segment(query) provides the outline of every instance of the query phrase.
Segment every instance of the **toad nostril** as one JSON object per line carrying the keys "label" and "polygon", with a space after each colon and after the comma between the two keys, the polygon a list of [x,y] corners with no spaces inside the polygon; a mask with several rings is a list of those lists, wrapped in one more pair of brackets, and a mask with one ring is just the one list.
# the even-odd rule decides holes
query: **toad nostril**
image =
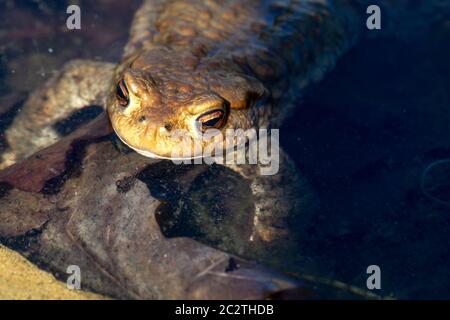
{"label": "toad nostril", "polygon": [[172,126],[170,123],[166,123],[164,126],[164,127],[167,131],[171,131],[173,127]]}
{"label": "toad nostril", "polygon": [[144,116],[140,116],[138,119],[139,123],[140,121],[141,123],[146,121],[146,117]]}

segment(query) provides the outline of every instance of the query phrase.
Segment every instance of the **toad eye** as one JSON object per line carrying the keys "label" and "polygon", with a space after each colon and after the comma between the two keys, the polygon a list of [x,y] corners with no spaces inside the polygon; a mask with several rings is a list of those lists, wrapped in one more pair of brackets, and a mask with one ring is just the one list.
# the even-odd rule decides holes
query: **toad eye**
{"label": "toad eye", "polygon": [[129,97],[129,93],[125,82],[123,78],[117,85],[116,88],[116,96],[119,103],[122,107],[126,107],[128,106],[130,101]]}
{"label": "toad eye", "polygon": [[216,129],[220,129],[223,125],[225,122],[225,112],[222,110],[213,110],[205,113],[201,115],[197,118],[197,121],[200,122],[201,126],[201,131],[204,133],[206,130],[215,128]]}

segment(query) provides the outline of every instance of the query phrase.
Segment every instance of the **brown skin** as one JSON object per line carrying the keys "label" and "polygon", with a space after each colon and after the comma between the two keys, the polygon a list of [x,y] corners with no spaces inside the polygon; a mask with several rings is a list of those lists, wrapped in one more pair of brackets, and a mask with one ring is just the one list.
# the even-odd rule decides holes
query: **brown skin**
{"label": "brown skin", "polygon": [[[188,1],[181,0],[175,1],[147,0],[136,13],[123,59],[116,71],[109,94],[107,106],[112,125],[119,138],[132,148],[149,157],[173,158],[172,154],[190,154],[193,158],[198,156],[189,144],[180,143],[180,139],[169,136],[173,131],[184,130],[187,136],[194,141],[199,139],[199,133],[193,122],[198,119],[209,128],[219,129],[223,134],[226,129],[244,129],[267,127],[279,128],[282,119],[294,106],[307,84],[319,78],[334,62],[334,58],[342,52],[348,44],[345,28],[338,14],[330,14],[332,9],[327,2],[316,0],[288,1],[234,1],[230,0]],[[201,143],[203,148],[219,143],[217,139]],[[216,109],[215,118],[201,118],[206,114],[211,115]],[[313,37],[316,41],[304,41]],[[351,10],[347,4],[345,10]]]}
{"label": "brown skin", "polygon": [[[171,158],[173,153],[186,155],[186,150],[179,150],[184,146],[173,133],[182,130],[192,139],[199,141],[201,133],[208,129],[217,129],[224,133],[228,129],[248,129],[257,127],[260,120],[252,109],[260,107],[267,109],[268,105],[262,103],[267,92],[261,82],[251,76],[245,75],[232,60],[208,57],[194,54],[179,47],[171,48],[164,46],[157,46],[150,49],[142,50],[129,58],[117,69],[107,103],[109,116],[114,130],[125,143],[137,151],[151,157]],[[201,142],[203,149],[216,140],[206,140]]]}
{"label": "brown skin", "polygon": [[[246,61],[241,65],[244,52],[239,52],[242,48],[256,46],[266,23],[263,18],[269,9],[259,1],[166,1],[154,0],[144,2],[141,8],[136,13],[130,33],[130,39],[125,49],[125,57],[117,68],[107,102],[107,108],[113,127],[120,139],[137,151],[147,156],[154,157],[173,158],[173,155],[190,155],[197,158],[197,151],[193,150],[193,143],[199,143],[203,149],[220,142],[215,139],[199,142],[201,130],[218,129],[223,133],[228,129],[241,129],[258,128],[261,124],[268,125],[271,105],[266,102],[271,93],[258,75],[248,69]],[[121,82],[126,87],[123,91],[127,96],[129,103],[120,104],[117,94],[117,84]],[[187,141],[181,142],[173,133],[182,130]],[[263,58],[259,67],[268,65]],[[197,119],[201,124],[194,124]]]}

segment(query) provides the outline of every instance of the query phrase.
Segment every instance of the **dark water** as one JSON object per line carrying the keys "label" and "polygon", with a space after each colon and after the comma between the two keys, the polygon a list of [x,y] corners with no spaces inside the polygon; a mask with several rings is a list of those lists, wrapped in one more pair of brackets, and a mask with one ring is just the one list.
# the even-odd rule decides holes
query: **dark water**
{"label": "dark water", "polygon": [[[435,30],[424,37],[407,42],[396,39],[384,39],[365,41],[348,53],[338,64],[336,68],[314,91],[287,125],[285,131],[296,133],[283,137],[284,144],[296,160],[299,167],[311,180],[321,199],[321,212],[309,225],[310,232],[304,236],[304,254],[319,262],[323,272],[332,271],[336,278],[355,283],[361,282],[367,277],[365,267],[372,264],[379,265],[383,271],[382,290],[385,294],[393,293],[401,297],[441,298],[450,296],[449,264],[450,224],[450,206],[432,200],[424,195],[420,187],[422,174],[427,166],[437,160],[450,158],[450,62],[450,28]],[[438,199],[449,200],[448,183],[449,176],[443,165],[435,171],[448,190],[442,189]],[[432,176],[430,186],[437,183]]]}
{"label": "dark water", "polygon": [[[450,234],[450,193],[447,183],[450,171],[444,166],[429,169],[429,175],[423,176],[424,171],[435,161],[450,158],[450,26],[444,23],[431,32],[413,39],[386,38],[365,40],[343,57],[326,79],[314,88],[280,132],[282,145],[295,161],[300,171],[310,180],[320,200],[320,210],[314,218],[300,221],[307,231],[302,235],[299,253],[304,259],[313,261],[316,269],[309,272],[364,288],[367,276],[366,269],[368,265],[379,265],[382,271],[382,290],[377,294],[408,298],[450,298],[449,254]],[[21,110],[16,105],[29,92],[67,61],[74,58],[88,58],[116,62],[126,39],[131,16],[139,1],[79,1],[85,8],[83,17],[86,28],[69,33],[65,28],[67,1],[0,1],[0,130],[7,128],[15,114]],[[61,125],[62,134],[67,126]],[[423,186],[430,192],[424,194]]]}

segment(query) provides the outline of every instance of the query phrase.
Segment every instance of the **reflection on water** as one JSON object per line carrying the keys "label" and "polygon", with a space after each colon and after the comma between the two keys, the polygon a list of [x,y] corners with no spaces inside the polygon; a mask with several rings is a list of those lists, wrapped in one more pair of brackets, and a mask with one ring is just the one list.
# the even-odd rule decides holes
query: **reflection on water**
{"label": "reflection on water", "polygon": [[[309,178],[318,194],[321,206],[316,216],[299,219],[302,226],[297,253],[287,258],[291,268],[347,282],[360,287],[365,284],[367,266],[374,264],[381,266],[383,277],[381,294],[402,297],[450,297],[450,281],[448,276],[450,233],[450,207],[423,194],[421,183],[422,172],[433,162],[450,157],[450,63],[450,26],[441,24],[430,34],[408,42],[397,39],[368,40],[347,54],[325,81],[318,85],[281,131],[281,143],[295,161],[299,169]],[[32,89],[45,80],[65,62],[78,57],[117,62],[126,39],[131,16],[139,1],[79,1],[87,9],[83,11],[83,30],[69,32],[65,27],[67,1],[2,1],[0,11],[9,13],[0,20],[0,132],[4,131],[20,108],[20,103]],[[160,209],[158,217],[166,236],[191,236],[214,245],[225,244],[226,248],[242,254],[242,239],[247,237],[248,230],[236,228],[249,218],[244,214],[252,208],[248,186],[233,174],[218,170],[200,175],[189,186],[172,185],[172,179],[184,169],[161,163],[161,176],[154,176],[155,171],[142,173],[140,179],[148,183],[149,189],[166,202]],[[426,187],[438,197],[448,197],[448,189],[437,190],[447,182],[436,172],[447,173],[447,167],[426,176]],[[77,127],[77,119],[60,125],[63,134]],[[241,212],[228,220],[224,212]],[[98,109],[91,109],[88,117],[98,113]],[[0,151],[5,150],[4,140],[0,140]]]}

